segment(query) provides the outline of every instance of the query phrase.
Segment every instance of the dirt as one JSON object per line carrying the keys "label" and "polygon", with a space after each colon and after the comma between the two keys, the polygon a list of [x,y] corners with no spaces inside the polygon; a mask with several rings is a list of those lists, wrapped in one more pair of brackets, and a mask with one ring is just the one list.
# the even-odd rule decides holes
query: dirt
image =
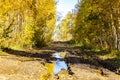
{"label": "dirt", "polygon": [[[61,72],[59,75],[59,79],[57,80],[120,80],[120,75],[116,74],[114,73],[116,72],[111,71],[100,64],[96,61],[96,57],[90,55],[89,57],[82,51],[77,48],[70,47],[68,44],[62,43],[55,43],[49,47],[47,47],[39,49],[19,50],[5,49],[3,54],[0,55],[0,80],[40,80],[40,76],[44,74],[45,74],[46,70],[45,65],[46,64],[51,61],[53,62],[54,61],[51,57],[52,54],[56,52],[65,51],[65,50],[70,52],[69,53],[66,57],[66,61],[70,68],[71,72],[75,73],[71,75],[67,73],[65,73],[65,74]],[[76,55],[79,53],[80,53],[80,55]]]}

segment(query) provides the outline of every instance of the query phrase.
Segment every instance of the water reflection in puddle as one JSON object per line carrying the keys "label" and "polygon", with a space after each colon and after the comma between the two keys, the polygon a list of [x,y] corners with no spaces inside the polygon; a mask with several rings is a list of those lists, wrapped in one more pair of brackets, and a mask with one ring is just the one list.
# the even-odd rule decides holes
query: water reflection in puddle
{"label": "water reflection in puddle", "polygon": [[53,57],[57,58],[56,59],[54,63],[55,64],[54,67],[54,73],[55,75],[59,73],[62,69],[68,70],[68,67],[65,61],[64,62],[65,55],[66,57],[67,52],[57,52],[53,54]]}

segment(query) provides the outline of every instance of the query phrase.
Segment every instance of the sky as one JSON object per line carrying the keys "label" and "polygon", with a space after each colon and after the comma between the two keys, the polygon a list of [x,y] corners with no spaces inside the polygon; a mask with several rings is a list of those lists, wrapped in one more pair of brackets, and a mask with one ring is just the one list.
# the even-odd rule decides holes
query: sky
{"label": "sky", "polygon": [[[65,16],[69,11],[72,11],[72,9],[74,9],[76,4],[77,4],[78,0],[59,0],[59,2],[57,3],[57,15],[58,15],[58,11],[60,13],[60,15],[62,15],[62,18],[59,20],[56,21],[56,25],[58,25],[61,22],[61,19],[63,19]],[[53,40],[59,39],[58,40],[60,40],[60,38],[59,38],[59,34],[56,33],[59,33],[59,28],[57,28],[57,26],[55,26],[55,28],[53,33],[55,34],[53,36],[52,38],[53,38]],[[58,0],[56,0],[57,2]],[[57,16],[58,17],[58,16]]]}
{"label": "sky", "polygon": [[[57,4],[57,12],[60,12],[64,18],[66,14],[70,11],[72,11],[73,8],[74,10],[75,4],[79,1],[77,0],[59,0],[59,2]],[[56,0],[56,1],[57,1],[58,0]]]}

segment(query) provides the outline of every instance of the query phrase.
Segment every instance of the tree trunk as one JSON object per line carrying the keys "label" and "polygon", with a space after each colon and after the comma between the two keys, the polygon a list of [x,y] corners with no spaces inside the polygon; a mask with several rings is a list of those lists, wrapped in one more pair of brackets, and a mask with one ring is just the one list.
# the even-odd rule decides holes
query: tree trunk
{"label": "tree trunk", "polygon": [[111,16],[112,24],[111,22],[112,26],[113,33],[114,39],[114,44],[116,49],[118,49],[118,39],[117,30],[114,24],[113,18],[113,14],[111,12]]}
{"label": "tree trunk", "polygon": [[[118,30],[117,28],[118,36],[118,49],[120,52],[120,17],[118,16]],[[118,9],[117,14],[117,15],[120,15],[120,9],[118,7],[117,11]]]}

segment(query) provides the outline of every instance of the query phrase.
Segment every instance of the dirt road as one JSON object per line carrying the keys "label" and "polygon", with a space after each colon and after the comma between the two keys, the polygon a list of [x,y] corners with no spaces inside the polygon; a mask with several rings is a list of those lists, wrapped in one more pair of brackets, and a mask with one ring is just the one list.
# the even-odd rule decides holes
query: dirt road
{"label": "dirt road", "polygon": [[[62,51],[66,50],[69,51],[70,54],[66,57],[66,61],[71,69],[71,70],[74,74],[73,75],[67,74],[59,74],[65,77],[64,78],[64,79],[61,77],[60,76],[58,80],[93,80],[120,80],[120,75],[116,74],[115,73],[111,71],[106,68],[102,68],[104,67],[96,61],[98,59],[94,58],[90,58],[95,56],[89,56],[87,55],[82,51],[77,48],[70,47],[68,44],[62,43],[53,43],[55,44],[51,45],[53,47],[47,47],[40,49],[18,50],[6,49],[5,48],[4,53],[0,54],[0,80],[40,80],[40,76],[44,74],[46,71],[45,64],[50,61],[52,61],[51,57],[50,57],[53,53]],[[78,54],[80,55],[77,55]]]}

